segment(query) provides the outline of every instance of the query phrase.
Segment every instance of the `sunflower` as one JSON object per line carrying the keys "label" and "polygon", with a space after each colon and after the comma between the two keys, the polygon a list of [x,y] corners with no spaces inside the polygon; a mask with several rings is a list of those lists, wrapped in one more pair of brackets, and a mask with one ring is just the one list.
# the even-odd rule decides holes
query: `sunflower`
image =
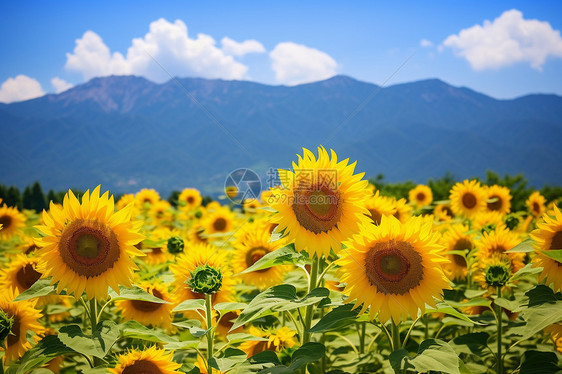
{"label": "sunflower", "polygon": [[203,244],[194,244],[187,247],[182,254],[176,257],[176,262],[169,267],[174,277],[174,293],[177,303],[189,299],[204,299],[205,295],[201,293],[194,293],[186,283],[191,279],[191,273],[200,266],[207,264],[212,267],[220,270],[223,276],[221,289],[216,293],[212,295],[213,304],[234,301],[232,295],[232,290],[234,283],[232,276],[232,272],[228,265],[227,252],[211,245]]}
{"label": "sunflower", "polygon": [[226,207],[221,207],[210,213],[202,222],[203,227],[204,225],[205,233],[208,235],[219,233],[227,233],[233,230],[234,223],[234,213]]}
{"label": "sunflower", "polygon": [[57,289],[59,293],[65,288],[77,298],[85,291],[89,299],[95,298],[99,300],[107,297],[108,286],[119,293],[119,284],[130,286],[133,272],[136,267],[131,258],[145,255],[133,246],[144,238],[138,232],[137,224],[130,221],[132,204],[114,214],[113,196],[109,197],[107,192],[100,196],[100,185],[91,194],[87,191],[80,202],[70,190],[65,196],[62,209],[51,206],[50,212],[42,212],[43,224],[35,227],[46,236],[35,241],[39,247],[40,263],[37,270],[45,277],[52,276],[52,284],[58,283]]}
{"label": "sunflower", "polygon": [[431,222],[420,217],[413,217],[405,224],[400,223],[394,216],[383,216],[380,225],[367,228],[359,235],[355,236],[351,242],[345,242],[347,249],[346,254],[336,262],[341,266],[338,270],[341,282],[346,284],[343,293],[349,297],[345,302],[355,301],[355,308],[360,307],[363,313],[370,305],[370,318],[373,319],[378,311],[380,322],[385,323],[391,316],[395,324],[407,318],[408,314],[414,318],[418,315],[418,309],[425,310],[425,304],[435,305],[434,298],[440,297],[442,290],[449,287],[449,282],[442,269],[442,264],[448,260],[441,256],[444,247],[438,242],[438,234],[431,231]]}
{"label": "sunflower", "polygon": [[196,243],[200,243],[204,244],[208,242],[208,238],[206,232],[205,233],[205,228],[202,223],[195,223],[190,229],[188,233],[188,236],[191,242]]}
{"label": "sunflower", "polygon": [[30,258],[21,254],[16,256],[13,260],[8,263],[7,267],[0,272],[0,286],[4,289],[9,288],[13,290],[16,295],[28,290],[38,279],[40,279],[42,274],[36,270],[37,268],[38,258]]}
{"label": "sunflower", "polygon": [[547,326],[544,330],[544,332],[549,334],[552,341],[555,345],[558,352],[562,353],[562,324],[558,323],[556,323],[549,326]]}
{"label": "sunflower", "polygon": [[509,279],[514,273],[511,259],[507,254],[497,252],[485,257],[480,258],[476,265],[476,269],[474,273],[474,280],[481,285],[482,288],[487,289],[491,292],[495,293],[496,288],[501,286],[503,288]]}
{"label": "sunflower", "polygon": [[529,210],[532,214],[532,215],[536,217],[540,217],[545,211],[545,198],[538,191],[534,191],[529,197],[526,201],[526,204]]}
{"label": "sunflower", "polygon": [[152,204],[148,214],[152,217],[154,223],[156,224],[160,223],[164,221],[171,221],[173,218],[173,214],[171,211],[171,206],[169,202],[165,200],[160,200]]}
{"label": "sunflower", "polygon": [[555,291],[562,290],[562,278],[561,263],[544,255],[543,252],[545,251],[562,249],[562,214],[558,208],[559,207],[553,206],[553,218],[547,214],[544,214],[541,222],[537,223],[537,229],[531,232],[530,236],[534,241],[534,245],[536,253],[532,261],[534,267],[541,267],[544,269],[539,276],[540,281],[545,280],[545,283],[549,285],[552,284]]}
{"label": "sunflower", "polygon": [[308,149],[303,149],[304,157],[299,156],[298,164],[293,162],[293,171],[279,170],[280,178],[284,188],[279,191],[279,199],[270,206],[278,212],[272,216],[271,220],[279,225],[278,230],[283,231],[289,241],[294,241],[296,249],[300,251],[304,250],[311,255],[329,255],[331,248],[337,253],[341,248],[341,242],[349,238],[355,233],[359,232],[360,227],[369,223],[368,212],[364,205],[369,195],[367,188],[368,182],[362,179],[364,173],[354,175],[355,163],[348,165],[349,159],[338,162],[336,153],[331,149],[331,158],[323,147],[318,147],[318,159]]}
{"label": "sunflower", "polygon": [[433,196],[432,191],[428,186],[419,184],[414,188],[409,191],[409,201],[413,203],[418,207],[426,206],[431,204],[433,200]]}
{"label": "sunflower", "polygon": [[404,223],[410,219],[412,215],[412,208],[409,204],[408,206],[406,199],[402,198],[397,200],[393,199],[392,200],[393,204],[395,207],[395,213],[392,215],[396,218],[402,223]]}
{"label": "sunflower", "polygon": [[155,326],[160,327],[169,331],[173,331],[172,320],[172,310],[175,306],[172,302],[166,286],[158,282],[143,282],[138,285],[147,292],[160,299],[169,303],[156,303],[147,301],[135,300],[120,300],[115,302],[117,308],[121,313],[124,320],[132,320],[137,321],[147,326]]}
{"label": "sunflower", "polygon": [[456,183],[450,191],[451,209],[455,215],[463,215],[469,218],[471,218],[485,208],[486,204],[486,191],[481,187],[479,182],[474,180],[471,181],[465,180],[461,183]]}
{"label": "sunflower", "polygon": [[178,195],[178,200],[182,206],[185,203],[184,207],[191,210],[199,207],[202,202],[202,198],[200,193],[197,189],[191,188],[186,188]]}
{"label": "sunflower", "polygon": [[116,206],[118,210],[120,210],[124,208],[131,203],[134,203],[135,199],[135,196],[132,194],[125,194],[121,196],[121,198],[117,201]]}
{"label": "sunflower", "polygon": [[474,248],[474,242],[471,234],[468,233],[469,230],[467,226],[460,224],[455,224],[450,226],[443,236],[443,242],[445,243],[447,252],[454,251],[461,251],[465,252],[465,256],[458,254],[449,253],[448,256],[450,261],[444,265],[444,271],[451,280],[460,279],[464,279],[468,273],[466,257],[469,251]]}
{"label": "sunflower", "polygon": [[493,230],[496,228],[506,227],[505,225],[504,216],[501,212],[497,211],[483,210],[475,215],[472,220],[472,229],[480,231],[484,230],[488,231]]}
{"label": "sunflower", "polygon": [[505,227],[497,227],[496,229],[489,232],[483,232],[481,238],[475,243],[478,250],[476,255],[480,262],[493,257],[494,255],[501,254],[506,254],[511,262],[511,272],[515,273],[524,266],[525,253],[505,253],[510,249],[518,245],[521,241],[518,234],[512,232]]}
{"label": "sunflower", "polygon": [[511,205],[510,201],[512,197],[509,188],[501,186],[495,185],[486,188],[487,196],[487,209],[490,211],[498,212],[504,215],[510,212]]}
{"label": "sunflower", "polygon": [[249,214],[254,214],[258,212],[258,208],[262,207],[261,206],[261,205],[257,199],[246,199],[243,201],[243,205],[244,213]]}
{"label": "sunflower", "polygon": [[[157,265],[166,262],[172,258],[167,248],[167,240],[177,234],[169,229],[157,228],[150,233],[146,233],[147,238],[151,241],[146,240],[138,244],[137,248],[141,249],[146,255],[142,260],[149,265]],[[151,245],[148,244],[152,241]]]}
{"label": "sunflower", "polygon": [[10,335],[8,335],[6,340],[0,349],[4,351],[3,363],[8,363],[21,357],[31,346],[27,338],[28,329],[38,335],[43,333],[44,329],[42,325],[38,322],[42,316],[40,311],[36,309],[34,301],[24,301],[14,302],[15,294],[11,289],[4,289],[0,295],[0,309],[13,321],[11,326]]}
{"label": "sunflower", "polygon": [[440,221],[449,221],[455,217],[455,216],[449,204],[438,204],[434,209],[434,214],[436,218]]}
{"label": "sunflower", "polygon": [[391,199],[379,195],[379,191],[376,191],[374,195],[372,196],[366,201],[365,206],[369,212],[369,216],[372,221],[375,225],[379,225],[381,221],[382,215],[394,215],[396,212],[396,207],[393,203]]}
{"label": "sunflower", "polygon": [[257,337],[269,339],[266,341],[262,340],[258,341],[246,341],[238,347],[247,354],[247,357],[251,357],[263,351],[272,351],[279,352],[285,348],[292,348],[297,342],[295,338],[296,332],[287,327],[282,327],[277,330],[262,330],[252,326],[249,329],[249,334]]}
{"label": "sunflower", "polygon": [[18,246],[20,251],[24,254],[29,255],[35,252],[38,248],[36,244],[35,245],[35,240],[31,237],[25,237],[20,245]]}
{"label": "sunflower", "polygon": [[173,353],[166,354],[164,350],[153,346],[144,350],[133,350],[118,357],[118,365],[113,369],[108,369],[110,374],[167,374],[182,373],[178,370],[181,366],[180,364],[173,362]]}
{"label": "sunflower", "polygon": [[147,205],[145,204],[153,205],[161,199],[159,194],[158,193],[158,192],[153,189],[143,189],[135,194],[135,200],[136,204],[139,208],[143,208]]}
{"label": "sunflower", "polygon": [[[258,221],[244,227],[236,233],[233,245],[235,252],[231,261],[234,273],[238,274],[251,266],[264,256],[284,246],[286,243],[283,239],[274,241],[270,241],[271,235],[270,228]],[[269,268],[255,271],[240,275],[244,283],[254,285],[260,289],[264,289],[276,284],[282,283],[285,274],[288,269],[286,266],[274,266]]]}
{"label": "sunflower", "polygon": [[21,228],[25,226],[26,218],[23,214],[19,212],[17,208],[4,205],[0,207],[0,225],[3,227],[0,231],[0,240],[8,240],[14,236]]}

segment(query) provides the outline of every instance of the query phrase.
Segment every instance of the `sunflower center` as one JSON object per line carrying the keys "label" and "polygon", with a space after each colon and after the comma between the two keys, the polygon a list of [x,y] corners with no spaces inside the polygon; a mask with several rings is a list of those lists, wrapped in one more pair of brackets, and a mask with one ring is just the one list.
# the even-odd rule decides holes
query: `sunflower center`
{"label": "sunflower center", "polygon": [[488,202],[487,205],[488,209],[494,211],[499,211],[502,207],[503,203],[501,197],[496,195],[494,195],[490,197],[490,199],[494,199],[496,200],[492,202]]}
{"label": "sunflower center", "polygon": [[[264,256],[268,253],[269,253],[269,249],[262,247],[256,247],[249,250],[246,255],[246,263],[247,267],[249,267],[253,265]],[[271,269],[259,269],[261,270],[257,270],[257,272],[265,272]]]}
{"label": "sunflower center", "polygon": [[157,254],[162,254],[162,249],[159,247],[155,247],[157,248],[153,248],[151,249],[152,253],[152,254],[159,255]]}
{"label": "sunflower center", "polygon": [[416,200],[420,202],[423,202],[425,198],[425,194],[423,192],[419,192],[416,196]]}
{"label": "sunflower center", "polygon": [[[540,206],[537,202],[533,202],[532,207],[533,212],[538,213],[540,212]],[[0,218],[0,222],[1,224],[1,220]]]}
{"label": "sunflower center", "polygon": [[[139,311],[147,313],[154,312],[162,307],[165,304],[139,300],[132,300],[131,303],[134,308]],[[152,294],[156,297],[160,299],[164,299],[162,293],[155,289],[153,289]]]}
{"label": "sunflower center", "polygon": [[151,361],[147,360],[138,360],[124,368],[121,374],[162,374],[162,372],[156,364]]}
{"label": "sunflower center", "polygon": [[255,345],[253,350],[252,355],[266,351],[273,351],[275,350],[275,346],[272,342],[268,341],[260,341]]}
{"label": "sunflower center", "polygon": [[562,231],[559,231],[555,233],[555,234],[552,238],[550,247],[549,249],[555,250],[562,249]]}
{"label": "sunflower center", "polygon": [[20,324],[21,324],[19,316],[15,315],[13,317],[13,322],[12,327],[10,331],[10,335],[8,335],[7,340],[7,345],[8,347],[18,343],[20,336]]}
{"label": "sunflower center", "polygon": [[461,238],[457,240],[452,250],[461,250],[472,249],[472,243],[469,239],[465,238]]}
{"label": "sunflower center", "polygon": [[477,204],[477,200],[475,196],[471,193],[465,193],[462,198],[462,202],[464,206],[468,209],[470,209],[474,208]]}
{"label": "sunflower center", "polygon": [[193,204],[195,200],[193,196],[189,196],[187,197],[187,201],[189,204]]}
{"label": "sunflower center", "polygon": [[8,215],[4,215],[0,217],[0,225],[4,226],[3,227],[3,229],[7,229],[10,225],[12,222],[12,218]]}
{"label": "sunflower center", "polygon": [[493,247],[492,246],[491,251],[493,253],[502,253],[506,252],[506,248],[502,245],[497,245]]}
{"label": "sunflower center", "polygon": [[294,200],[292,206],[293,210],[298,221],[304,228],[317,234],[327,232],[337,225],[341,215],[342,209],[340,202],[339,192],[331,190],[325,186],[320,187],[315,187],[305,190],[301,190],[297,189],[294,194]]}
{"label": "sunflower center", "polygon": [[453,260],[456,265],[460,267],[466,268],[467,267],[467,263],[465,257],[461,255],[455,254],[453,254]]}
{"label": "sunflower center", "polygon": [[450,207],[449,206],[445,206],[444,208],[443,206],[443,212],[448,216],[452,218],[453,216],[454,218],[454,215]]}
{"label": "sunflower center", "polygon": [[213,222],[213,228],[217,231],[223,231],[225,230],[227,226],[227,222],[224,218],[220,217]]}
{"label": "sunflower center", "polygon": [[26,290],[30,288],[41,276],[42,274],[35,270],[32,264],[26,264],[25,266],[20,268],[16,273],[16,277],[18,284],[22,286]]}
{"label": "sunflower center", "polygon": [[[371,218],[375,225],[379,225],[381,221],[382,215],[380,212],[375,209],[368,209],[370,213]],[[395,216],[397,215],[394,216],[397,218],[399,218]]]}
{"label": "sunflower center", "polygon": [[25,254],[29,254],[33,252],[39,248],[34,244],[30,244],[32,245],[29,245],[25,251]]}
{"label": "sunflower center", "polygon": [[370,249],[366,256],[365,269],[366,274],[371,284],[377,286],[377,292],[388,294],[394,294],[401,295],[407,293],[412,289],[419,285],[423,277],[423,272],[422,257],[414,248],[410,243],[399,241],[389,240],[391,241],[378,243]]}
{"label": "sunflower center", "polygon": [[69,224],[63,231],[59,245],[59,252],[63,261],[70,268],[77,274],[88,278],[97,276],[112,268],[119,257],[121,252],[117,237],[113,231],[106,225],[97,221],[78,219]]}

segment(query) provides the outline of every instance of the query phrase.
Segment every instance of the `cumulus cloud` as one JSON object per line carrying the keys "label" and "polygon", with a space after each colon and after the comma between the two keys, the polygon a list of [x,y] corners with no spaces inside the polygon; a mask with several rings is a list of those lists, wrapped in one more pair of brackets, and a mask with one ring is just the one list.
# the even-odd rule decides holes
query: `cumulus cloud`
{"label": "cumulus cloud", "polygon": [[197,34],[196,38],[189,37],[187,26],[180,20],[176,20],[173,24],[162,18],[151,23],[149,27],[149,32],[142,38],[134,38],[125,56],[118,52],[111,52],[100,36],[92,31],[87,31],[76,43],[73,53],[67,53],[66,69],[80,72],[87,79],[98,76],[133,74],[143,76],[158,82],[162,82],[171,78],[162,68],[164,68],[173,76],[193,76],[209,78],[242,79],[246,75],[248,67],[239,62],[216,46],[216,42],[211,36],[204,34]]}
{"label": "cumulus cloud", "polygon": [[58,77],[55,77],[51,79],[51,83],[52,85],[55,89],[56,93],[60,93],[65,91],[73,87],[74,86],[70,83]]}
{"label": "cumulus cloud", "polygon": [[221,40],[222,50],[226,55],[241,56],[250,53],[264,53],[266,50],[264,46],[258,41],[253,39],[249,40],[246,40],[242,42],[238,42],[227,37],[225,37]]}
{"label": "cumulus cloud", "polygon": [[477,25],[461,30],[457,35],[451,35],[443,42],[443,46],[452,48],[455,54],[466,58],[474,70],[495,69],[521,62],[528,62],[532,67],[540,71],[548,56],[562,57],[562,40],[559,30],[554,30],[548,22],[531,19],[524,19],[522,13],[516,9],[512,9],[505,12],[492,22],[485,20],[483,25]]}
{"label": "cumulus cloud", "polygon": [[430,41],[426,39],[422,39],[420,42],[420,46],[423,47],[429,47],[433,46],[433,43]]}
{"label": "cumulus cloud", "polygon": [[319,50],[291,42],[279,43],[269,54],[272,62],[272,68],[275,73],[276,80],[281,83],[289,85],[294,85],[326,79],[335,75],[338,67],[336,61],[329,55]]}
{"label": "cumulus cloud", "polygon": [[2,84],[0,88],[0,102],[8,103],[32,99],[38,97],[45,95],[40,83],[36,80],[25,75],[19,75],[14,78],[10,77],[4,82]]}

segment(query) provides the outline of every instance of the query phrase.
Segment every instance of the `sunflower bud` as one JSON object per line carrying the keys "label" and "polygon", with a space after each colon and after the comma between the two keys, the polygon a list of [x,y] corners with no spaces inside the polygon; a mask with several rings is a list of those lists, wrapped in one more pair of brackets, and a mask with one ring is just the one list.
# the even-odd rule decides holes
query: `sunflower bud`
{"label": "sunflower bud", "polygon": [[494,287],[501,287],[505,285],[508,281],[510,277],[511,273],[509,268],[504,265],[506,264],[498,263],[500,264],[489,265],[485,270],[485,281],[489,286]]}
{"label": "sunflower bud", "polygon": [[222,280],[223,276],[220,270],[206,264],[198,267],[191,273],[191,278],[186,282],[189,286],[193,292],[197,293],[212,294],[218,292],[222,285]]}
{"label": "sunflower bud", "polygon": [[14,321],[13,317],[11,317],[1,309],[0,310],[0,346],[5,349],[4,342],[5,340],[11,332],[11,331]]}
{"label": "sunflower bud", "polygon": [[167,246],[168,251],[173,254],[178,254],[183,252],[184,248],[184,242],[182,238],[178,236],[175,236],[168,239]]}
{"label": "sunflower bud", "polygon": [[505,218],[505,223],[507,227],[511,230],[515,229],[518,225],[520,220],[519,219],[516,215],[512,214],[508,214]]}
{"label": "sunflower bud", "polygon": [[197,210],[195,213],[195,218],[199,219],[201,218],[203,214],[201,210]]}

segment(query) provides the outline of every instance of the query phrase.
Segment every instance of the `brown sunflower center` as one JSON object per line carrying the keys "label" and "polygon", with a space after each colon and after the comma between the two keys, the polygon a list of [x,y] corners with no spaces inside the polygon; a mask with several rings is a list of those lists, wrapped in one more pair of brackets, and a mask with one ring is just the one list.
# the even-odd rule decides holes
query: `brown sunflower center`
{"label": "brown sunflower center", "polygon": [[0,217],[0,225],[4,226],[3,227],[2,229],[6,229],[11,225],[12,221],[12,217],[8,215],[4,215]]}
{"label": "brown sunflower center", "polygon": [[20,268],[17,272],[16,277],[18,284],[22,286],[26,290],[28,289],[43,275],[35,270],[32,264],[26,264],[25,266]]}
{"label": "brown sunflower center", "polygon": [[554,235],[551,240],[551,244],[549,249],[555,250],[562,249],[562,231],[557,231]]}
{"label": "brown sunflower center", "polygon": [[[159,309],[165,304],[161,303],[158,303],[140,300],[133,300],[132,299],[131,304],[136,310],[146,313],[154,312]],[[155,289],[153,289],[152,294],[156,297],[160,299],[164,299],[162,293]]]}
{"label": "brown sunflower center", "polygon": [[[379,225],[381,221],[382,215],[378,210],[374,209],[368,209],[372,220],[375,224],[375,225]],[[396,218],[398,218],[397,216]],[[396,217],[396,214],[395,215]]]}
{"label": "brown sunflower center", "polygon": [[219,217],[213,223],[213,228],[217,231],[224,231],[226,228],[227,226],[227,222],[225,218]]}
{"label": "brown sunflower center", "polygon": [[377,292],[388,294],[394,294],[401,295],[407,293],[412,289],[419,285],[423,277],[423,272],[422,257],[414,248],[410,243],[399,241],[389,240],[391,241],[378,243],[370,249],[366,256],[365,269],[366,274],[371,284],[377,286]]}
{"label": "brown sunflower center", "polygon": [[193,196],[188,196],[186,200],[189,204],[193,204],[195,200]]}
{"label": "brown sunflower center", "polygon": [[295,191],[292,207],[298,221],[304,228],[317,234],[323,232],[327,232],[337,225],[342,212],[339,193],[330,189],[325,186],[308,189],[303,191],[299,190]]}
{"label": "brown sunflower center", "polygon": [[494,199],[496,200],[492,202],[488,202],[487,205],[488,209],[494,211],[498,211],[502,208],[503,202],[500,196],[496,195],[490,196],[490,200]]}
{"label": "brown sunflower center", "polygon": [[416,196],[416,200],[419,202],[423,202],[425,199],[425,194],[423,192],[419,192]]}
{"label": "brown sunflower center", "polygon": [[450,207],[448,206],[446,206],[442,208],[442,211],[448,216],[452,218],[453,216],[454,218],[454,215]]}
{"label": "brown sunflower center", "polygon": [[260,341],[255,345],[253,350],[252,355],[266,351],[273,351],[275,350],[275,346],[272,342],[266,341]]}
{"label": "brown sunflower center", "polygon": [[7,338],[7,345],[8,347],[13,345],[19,342],[21,330],[20,327],[21,324],[19,316],[15,315],[13,317],[13,324],[10,333]]}
{"label": "brown sunflower center", "polygon": [[[256,263],[259,260],[268,253],[269,253],[269,249],[259,246],[261,247],[256,247],[249,250],[246,255],[246,263],[247,267],[249,267]],[[259,272],[266,272],[271,269],[259,269],[261,270],[256,270]]]}
{"label": "brown sunflower center", "polygon": [[453,261],[457,266],[465,268],[467,267],[467,263],[465,257],[461,255],[455,254],[453,254],[452,259],[453,257]]}
{"label": "brown sunflower center", "polygon": [[105,272],[112,267],[119,258],[120,254],[120,249],[117,237],[111,228],[104,224],[97,221],[78,219],[69,224],[63,231],[59,245],[59,252],[63,261],[71,269],[77,274],[88,278],[97,276]]}
{"label": "brown sunflower center", "polygon": [[533,202],[532,207],[533,212],[538,213],[536,214],[540,213],[540,206],[537,202]]}
{"label": "brown sunflower center", "polygon": [[29,245],[25,251],[25,254],[29,254],[33,252],[39,248],[34,244],[30,244],[32,245]]}
{"label": "brown sunflower center", "polygon": [[453,250],[461,250],[472,249],[473,246],[471,240],[470,240],[467,238],[459,238],[456,242],[452,249]]}
{"label": "brown sunflower center", "polygon": [[474,194],[468,192],[464,194],[462,198],[462,202],[465,208],[470,209],[474,208],[477,204],[477,200]]}
{"label": "brown sunflower center", "polygon": [[157,255],[162,254],[162,249],[159,247],[155,247],[157,248],[152,248],[151,250],[152,254]]}
{"label": "brown sunflower center", "polygon": [[158,366],[158,365],[148,360],[138,360],[124,368],[121,374],[162,374],[162,372]]}
{"label": "brown sunflower center", "polygon": [[503,245],[499,244],[497,245],[492,247],[490,251],[490,252],[495,253],[502,253],[506,252],[506,248]]}

